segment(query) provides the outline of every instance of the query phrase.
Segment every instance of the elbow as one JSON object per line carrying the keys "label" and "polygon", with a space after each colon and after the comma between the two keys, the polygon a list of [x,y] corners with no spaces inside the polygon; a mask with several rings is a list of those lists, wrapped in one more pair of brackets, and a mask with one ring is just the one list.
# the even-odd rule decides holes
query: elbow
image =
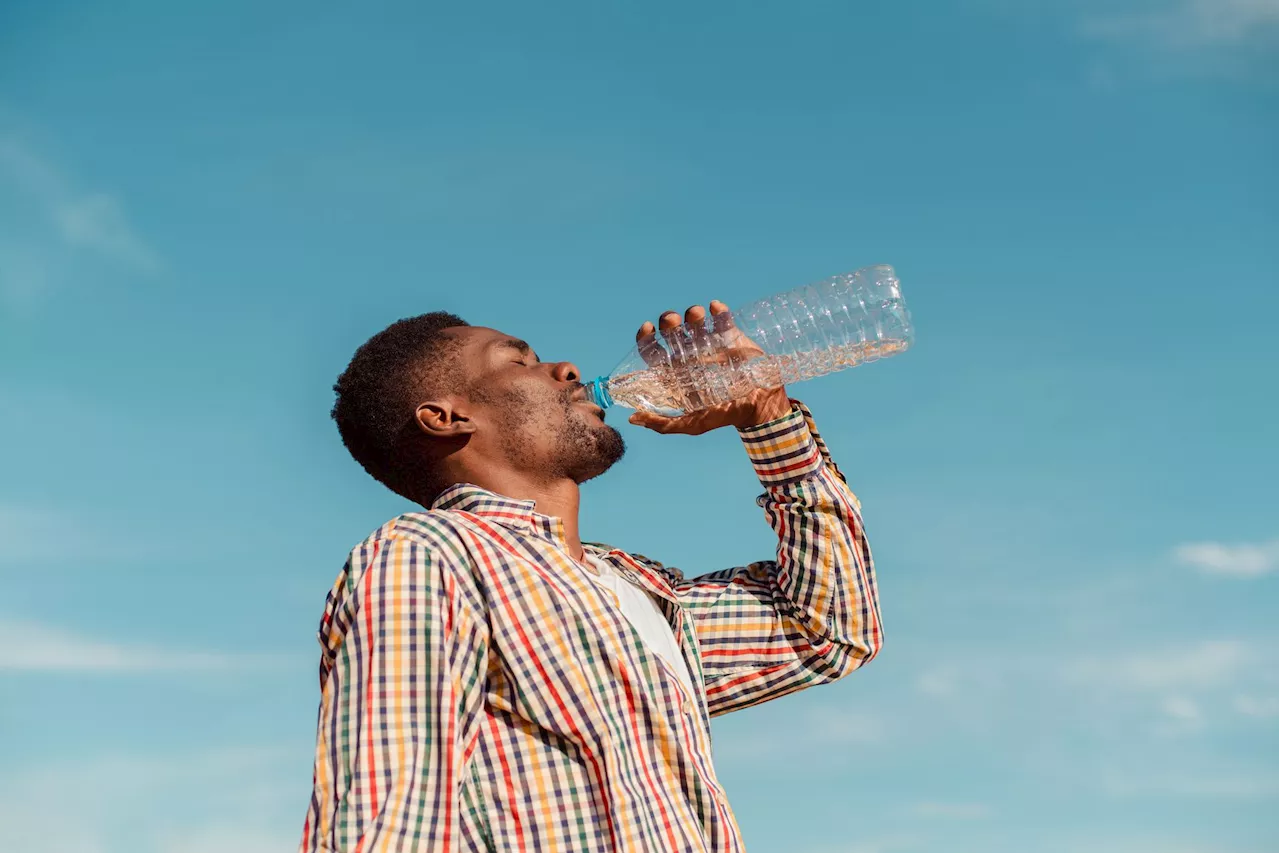
{"label": "elbow", "polygon": [[882,634],[877,625],[876,630],[850,640],[839,640],[827,639],[813,649],[815,654],[810,664],[811,669],[822,683],[833,682],[846,677],[872,660],[878,655],[882,647]]}

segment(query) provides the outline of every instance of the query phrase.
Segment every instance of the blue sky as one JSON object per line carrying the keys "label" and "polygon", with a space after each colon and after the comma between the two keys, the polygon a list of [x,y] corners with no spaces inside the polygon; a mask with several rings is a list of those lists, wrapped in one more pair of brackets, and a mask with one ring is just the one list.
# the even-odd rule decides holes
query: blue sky
{"label": "blue sky", "polygon": [[[737,303],[871,263],[895,264],[918,326],[917,347],[891,360],[798,387],[863,502],[880,573],[888,643],[876,663],[845,681],[716,721],[717,763],[751,850],[808,853],[1252,853],[1277,849],[1276,11],[1271,0],[1073,0],[900,3],[395,4],[327,9],[304,3],[89,4],[11,0],[0,7],[0,579],[0,823],[14,853],[257,853],[293,849],[306,806],[317,697],[315,623],[348,548],[405,506],[348,460],[327,417],[331,383],[359,342],[397,317],[442,308],[528,338],[545,358],[570,358],[590,372],[610,369],[643,319],[711,297]],[[772,549],[749,468],[732,435],[664,439],[625,426],[629,458],[586,491],[584,533],[697,573],[760,558]]]}

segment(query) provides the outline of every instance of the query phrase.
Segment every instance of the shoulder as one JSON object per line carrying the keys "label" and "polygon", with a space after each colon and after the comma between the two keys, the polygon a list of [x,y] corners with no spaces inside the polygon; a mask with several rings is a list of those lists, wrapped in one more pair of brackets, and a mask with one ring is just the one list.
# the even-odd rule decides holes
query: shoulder
{"label": "shoulder", "polygon": [[465,514],[454,510],[432,510],[405,513],[391,519],[373,531],[352,549],[353,554],[377,545],[384,547],[392,545],[411,548],[421,546],[430,549],[436,548],[448,542],[455,542],[465,534],[467,525]]}
{"label": "shoulder", "polygon": [[331,655],[350,628],[358,610],[391,606],[399,613],[404,602],[410,600],[447,602],[458,613],[480,614],[485,610],[484,596],[474,581],[462,536],[460,513],[446,511],[409,512],[392,519],[373,531],[352,549],[346,562],[329,592],[318,637]]}
{"label": "shoulder", "polygon": [[366,568],[393,553],[404,554],[412,558],[452,565],[459,563],[465,553],[464,537],[467,532],[465,514],[454,511],[431,510],[405,513],[388,521],[373,531],[350,550],[344,575],[358,575]]}
{"label": "shoulder", "polygon": [[479,599],[465,537],[467,533],[465,514],[454,511],[433,510],[406,513],[392,519],[373,531],[353,548],[330,597],[342,597],[343,593],[354,596],[359,587],[396,566],[417,566],[426,572],[420,576],[423,580],[449,578],[448,585],[456,584],[474,608]]}
{"label": "shoulder", "polygon": [[408,545],[421,546],[433,549],[458,542],[468,531],[468,514],[455,510],[432,510],[405,513],[387,522],[377,533],[390,542],[401,542]]}

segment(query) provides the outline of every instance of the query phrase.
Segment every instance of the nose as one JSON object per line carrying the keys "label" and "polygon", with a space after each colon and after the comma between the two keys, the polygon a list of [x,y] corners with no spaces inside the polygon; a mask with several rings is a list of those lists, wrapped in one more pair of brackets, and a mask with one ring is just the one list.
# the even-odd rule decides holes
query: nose
{"label": "nose", "polygon": [[575,383],[579,383],[581,379],[581,372],[577,366],[570,362],[557,362],[552,369],[552,375],[558,382]]}

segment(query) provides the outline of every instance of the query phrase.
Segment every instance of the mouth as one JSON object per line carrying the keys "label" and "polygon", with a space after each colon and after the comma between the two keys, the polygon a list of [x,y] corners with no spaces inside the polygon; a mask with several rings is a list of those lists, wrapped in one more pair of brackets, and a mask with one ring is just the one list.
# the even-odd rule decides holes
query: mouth
{"label": "mouth", "polygon": [[571,395],[570,400],[572,403],[586,407],[590,409],[603,421],[605,418],[605,410],[601,407],[589,399],[587,395],[587,390],[585,386],[581,386]]}

